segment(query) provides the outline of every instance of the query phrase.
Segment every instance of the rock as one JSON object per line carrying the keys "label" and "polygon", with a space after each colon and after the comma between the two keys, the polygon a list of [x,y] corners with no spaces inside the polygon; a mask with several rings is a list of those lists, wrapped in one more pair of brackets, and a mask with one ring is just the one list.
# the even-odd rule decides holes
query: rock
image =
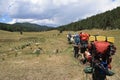
{"label": "rock", "polygon": [[55,54],[59,52],[58,48],[57,50],[56,48],[53,52],[54,54],[55,52]]}
{"label": "rock", "polygon": [[10,48],[9,51],[14,51],[14,49],[12,48]]}
{"label": "rock", "polygon": [[35,43],[36,46],[40,45],[40,43]]}
{"label": "rock", "polygon": [[41,52],[41,49],[37,48],[39,49],[36,49],[32,52],[38,56]]}

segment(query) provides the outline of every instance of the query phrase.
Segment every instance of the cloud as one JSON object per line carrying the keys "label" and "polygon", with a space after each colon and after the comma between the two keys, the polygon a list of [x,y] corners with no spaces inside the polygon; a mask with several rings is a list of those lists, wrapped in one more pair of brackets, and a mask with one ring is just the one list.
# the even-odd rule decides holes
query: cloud
{"label": "cloud", "polygon": [[8,6],[10,2],[10,0],[5,0],[7,1],[3,0],[0,0],[0,7],[1,5],[0,10],[0,15],[4,15],[2,14],[5,13],[7,10],[8,12],[8,7],[10,6]]}
{"label": "cloud", "polygon": [[12,24],[16,23],[16,19],[12,19],[12,20],[6,23],[11,24]]}
{"label": "cloud", "polygon": [[22,22],[28,22],[40,24],[45,25],[50,25],[57,26],[67,24],[90,16],[110,10],[117,7],[118,6],[120,6],[120,0],[5,0],[0,0],[0,4],[3,8],[4,9],[0,9],[0,15],[2,15],[6,11],[8,12],[10,17],[14,19],[13,21]]}

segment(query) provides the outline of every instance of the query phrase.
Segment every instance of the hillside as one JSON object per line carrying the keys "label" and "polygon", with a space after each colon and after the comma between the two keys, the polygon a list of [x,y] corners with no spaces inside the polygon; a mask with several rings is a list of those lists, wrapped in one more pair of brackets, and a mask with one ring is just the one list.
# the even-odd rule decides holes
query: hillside
{"label": "hillside", "polygon": [[[56,30],[51,31],[41,32],[24,32],[23,35],[21,35],[17,32],[12,32],[2,31],[0,30],[0,74],[0,80],[91,80],[91,75],[86,75],[83,71],[83,70],[86,65],[84,65],[80,64],[79,60],[78,60],[73,57],[73,49],[72,45],[69,45],[67,41],[66,36],[68,32],[66,31],[62,32],[64,33],[59,33],[59,31],[54,31]],[[116,74],[114,76],[110,77],[108,77],[108,80],[120,80],[120,71],[119,73],[120,67],[120,49],[119,51],[120,47],[120,36],[120,30],[111,30],[107,31],[99,30],[84,30],[84,32],[87,32],[91,34],[91,35],[96,34],[99,32],[100,35],[110,36],[114,36],[115,38],[115,45],[117,48],[117,50],[116,55],[113,56],[112,69]],[[34,54],[34,50],[37,50],[40,49],[40,54],[39,52],[35,52]],[[70,32],[73,34],[74,34],[74,32]]]}
{"label": "hillside", "polygon": [[53,29],[53,27],[43,26],[35,24],[29,23],[20,23],[10,24],[0,23],[0,30],[4,30],[14,32],[15,31],[19,31],[32,32],[45,31],[47,31]]}
{"label": "hillside", "polygon": [[87,29],[104,29],[102,30],[109,29],[120,29],[120,23],[119,25],[120,21],[120,17],[119,13],[120,11],[120,7],[117,7],[117,8],[110,11],[107,11],[103,13],[95,15],[79,21],[75,22],[65,25],[59,26],[59,28],[57,29],[62,30],[72,30],[77,31]]}

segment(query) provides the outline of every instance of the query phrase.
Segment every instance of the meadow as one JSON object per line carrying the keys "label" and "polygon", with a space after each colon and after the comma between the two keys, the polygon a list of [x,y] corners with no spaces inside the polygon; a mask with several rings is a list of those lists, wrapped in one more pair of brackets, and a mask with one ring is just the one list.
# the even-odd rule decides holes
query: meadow
{"label": "meadow", "polygon": [[[86,75],[83,71],[85,65],[80,64],[79,60],[75,59],[73,56],[73,46],[69,44],[68,44],[66,36],[68,33],[68,31],[63,31],[65,32],[61,33],[58,33],[60,32],[56,30],[43,32],[23,32],[23,35],[22,35],[18,32],[9,32],[0,30],[0,80],[91,80],[91,75]],[[116,72],[115,73],[115,75],[110,77],[106,77],[109,79],[107,80],[120,80],[120,49],[120,30],[85,30],[82,32],[86,32],[92,35],[97,34],[102,35],[115,37],[115,43],[114,43],[117,48],[116,54],[113,56],[112,67],[112,71]],[[81,32],[82,31],[73,32],[75,31],[69,31],[73,34]]]}

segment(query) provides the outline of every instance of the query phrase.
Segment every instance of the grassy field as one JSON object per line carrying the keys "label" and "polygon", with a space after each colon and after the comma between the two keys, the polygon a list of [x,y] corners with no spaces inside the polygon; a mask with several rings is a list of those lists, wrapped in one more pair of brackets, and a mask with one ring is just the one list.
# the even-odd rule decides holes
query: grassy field
{"label": "grassy field", "polygon": [[[21,36],[19,32],[12,32],[0,31],[0,80],[91,80],[90,77],[90,75],[86,75],[83,71],[85,65],[81,65],[79,61],[73,58],[73,49],[72,45],[69,45],[67,41],[66,36],[68,32],[64,32],[60,34],[59,31],[57,31],[53,30],[55,31],[39,32],[24,32]],[[116,55],[113,56],[112,69],[116,74],[114,76],[110,77],[108,77],[108,80],[120,80],[120,49],[120,30],[111,30],[107,31],[97,30],[84,30],[84,32],[87,32],[91,34],[91,35],[96,34],[104,35],[107,36],[111,36],[115,37],[115,45],[117,48],[117,50]],[[76,33],[80,33],[71,31],[72,34]],[[35,50],[39,50],[39,52],[36,52],[34,53]]]}

